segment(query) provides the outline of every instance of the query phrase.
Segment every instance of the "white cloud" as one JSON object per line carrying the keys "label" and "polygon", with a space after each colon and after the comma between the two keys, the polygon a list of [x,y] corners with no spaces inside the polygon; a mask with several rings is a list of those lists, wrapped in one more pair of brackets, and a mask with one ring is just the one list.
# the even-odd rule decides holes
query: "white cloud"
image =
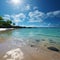
{"label": "white cloud", "polygon": [[24,21],[26,17],[25,14],[21,13],[20,14],[12,15],[11,17],[13,18],[14,22],[18,23],[19,22],[23,22]]}
{"label": "white cloud", "polygon": [[53,17],[53,15],[54,17],[53,12],[48,12],[47,15],[47,17]]}
{"label": "white cloud", "polygon": [[[16,25],[18,25],[18,24],[23,22],[22,26],[26,26],[26,25],[24,25],[24,22],[32,23],[30,25],[27,26],[37,26],[38,24],[37,25],[32,25],[33,23],[42,23],[40,24],[40,28],[41,26],[58,26],[59,25],[53,24],[54,22],[52,24],[49,19],[49,23],[48,22],[47,23],[44,23],[44,22],[46,22],[46,20],[48,20],[50,16],[51,18],[60,17],[60,10],[57,11],[53,11],[53,12],[47,12],[47,13],[45,13],[38,10],[30,11],[30,12],[28,12],[27,16],[25,15],[25,13],[19,13],[19,14],[15,14],[15,15],[8,15],[7,13],[6,15],[3,16],[4,19],[7,20],[9,19],[9,20],[12,20],[13,22],[15,22]],[[27,21],[24,20],[27,20]],[[28,10],[30,9],[30,8]],[[28,7],[27,7],[28,8]],[[53,19],[52,19],[53,20]],[[43,24],[44,23],[44,24]]]}
{"label": "white cloud", "polygon": [[19,25],[19,23],[24,21],[26,17],[25,14],[21,13],[20,14],[12,15],[11,16],[12,20],[13,18],[13,23],[14,21],[16,25]]}
{"label": "white cloud", "polygon": [[6,20],[10,20],[10,15],[7,14],[3,16],[3,19]]}
{"label": "white cloud", "polygon": [[29,4],[25,4],[27,5],[23,5],[23,9],[22,7],[20,7],[20,11],[25,12],[31,10],[31,5]]}
{"label": "white cloud", "polygon": [[37,10],[33,11],[35,12],[30,12],[29,15],[31,17],[35,17],[33,16],[37,17],[40,16],[38,17],[43,17],[44,13]]}
{"label": "white cloud", "polygon": [[45,15],[44,13],[37,10],[36,10],[32,12],[29,12],[28,16],[29,14],[29,18],[30,16],[29,22],[43,22],[43,19]]}
{"label": "white cloud", "polygon": [[16,24],[17,26],[20,22],[24,22],[26,17],[24,13],[18,13],[20,14],[13,15],[9,15],[7,14],[3,16],[3,19],[6,20],[10,20]]}
{"label": "white cloud", "polygon": [[42,22],[43,20],[41,18],[40,21],[38,17],[37,20],[35,18],[32,18],[28,21],[31,22]]}
{"label": "white cloud", "polygon": [[60,11],[54,11],[53,14],[58,17],[60,17]]}
{"label": "white cloud", "polygon": [[48,12],[47,15],[47,17],[60,17],[60,10],[58,11]]}

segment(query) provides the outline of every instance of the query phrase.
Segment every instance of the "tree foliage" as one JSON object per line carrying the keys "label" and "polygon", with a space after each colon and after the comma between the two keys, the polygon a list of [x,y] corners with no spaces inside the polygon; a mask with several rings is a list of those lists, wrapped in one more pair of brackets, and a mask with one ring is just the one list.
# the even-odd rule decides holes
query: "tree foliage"
{"label": "tree foliage", "polygon": [[[6,20],[6,22],[3,18],[3,17],[0,16],[0,27],[10,27],[12,25],[12,21],[10,20]],[[13,23],[14,25],[16,24],[14,23]]]}
{"label": "tree foliage", "polygon": [[0,15],[0,20],[5,20],[1,17]]}

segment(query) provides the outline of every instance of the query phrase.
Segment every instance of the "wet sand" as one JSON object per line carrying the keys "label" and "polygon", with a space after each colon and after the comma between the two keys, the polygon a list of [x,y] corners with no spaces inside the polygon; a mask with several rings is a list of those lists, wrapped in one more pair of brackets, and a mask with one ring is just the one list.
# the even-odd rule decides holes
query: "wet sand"
{"label": "wet sand", "polygon": [[0,41],[0,60],[60,60],[60,52],[58,52],[52,51],[47,49],[47,47],[41,46],[33,46],[32,48],[30,44],[24,43],[24,41],[19,39],[21,41],[15,40],[11,40],[9,39],[8,41],[4,42],[1,43]]}
{"label": "wet sand", "polygon": [[22,60],[28,60],[26,59],[31,60],[60,60],[60,53],[55,53],[57,52],[50,51],[46,49],[40,48],[31,48],[27,49],[29,48],[25,49],[27,48],[23,49],[24,50],[26,55],[24,59]]}

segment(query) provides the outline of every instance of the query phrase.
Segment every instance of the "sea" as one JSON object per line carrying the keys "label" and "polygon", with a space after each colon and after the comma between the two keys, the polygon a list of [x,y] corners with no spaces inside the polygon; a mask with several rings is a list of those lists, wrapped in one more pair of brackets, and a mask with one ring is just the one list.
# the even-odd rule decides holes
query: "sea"
{"label": "sea", "polygon": [[[51,27],[46,27],[42,28],[43,27],[39,28],[22,28],[10,30],[4,31],[0,31],[0,59],[3,60],[9,60],[9,59],[13,60],[17,60],[18,57],[20,60],[22,60],[22,58],[26,57],[26,59],[29,58],[25,56],[28,55],[30,56],[28,57],[32,56],[32,53],[31,55],[29,54],[33,51],[35,53],[34,55],[36,55],[37,51],[38,53],[38,50],[42,52],[39,53],[45,54],[43,52],[47,51],[44,49],[47,49],[47,47],[55,47],[60,50],[60,28],[57,28],[53,27],[55,28]],[[30,50],[32,49],[29,47],[33,47],[32,50],[31,52]],[[39,49],[36,51],[35,50],[35,49]],[[24,51],[26,52],[22,52],[23,51]],[[23,54],[25,53],[26,55]],[[41,49],[42,46],[42,50]]]}
{"label": "sea", "polygon": [[[39,42],[39,46],[40,44],[51,45],[57,46],[60,50],[60,28],[54,27],[55,28],[49,27],[51,28],[48,27],[44,28],[46,27],[42,28],[21,28],[7,31],[1,32],[0,33],[0,39],[4,39],[3,40],[2,42],[11,41],[17,40],[15,41],[23,40],[23,42],[27,42],[29,43],[32,42],[30,43],[35,43]],[[9,40],[10,39],[12,40]],[[0,43],[1,43],[1,42],[0,41]],[[26,43],[26,44],[27,44],[28,43]]]}

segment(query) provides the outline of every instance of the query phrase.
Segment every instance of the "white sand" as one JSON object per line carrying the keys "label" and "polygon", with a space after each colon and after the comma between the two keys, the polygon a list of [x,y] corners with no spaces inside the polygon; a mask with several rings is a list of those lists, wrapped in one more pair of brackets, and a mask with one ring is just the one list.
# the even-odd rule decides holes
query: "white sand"
{"label": "white sand", "polygon": [[0,28],[0,32],[1,31],[11,30],[15,28]]}

